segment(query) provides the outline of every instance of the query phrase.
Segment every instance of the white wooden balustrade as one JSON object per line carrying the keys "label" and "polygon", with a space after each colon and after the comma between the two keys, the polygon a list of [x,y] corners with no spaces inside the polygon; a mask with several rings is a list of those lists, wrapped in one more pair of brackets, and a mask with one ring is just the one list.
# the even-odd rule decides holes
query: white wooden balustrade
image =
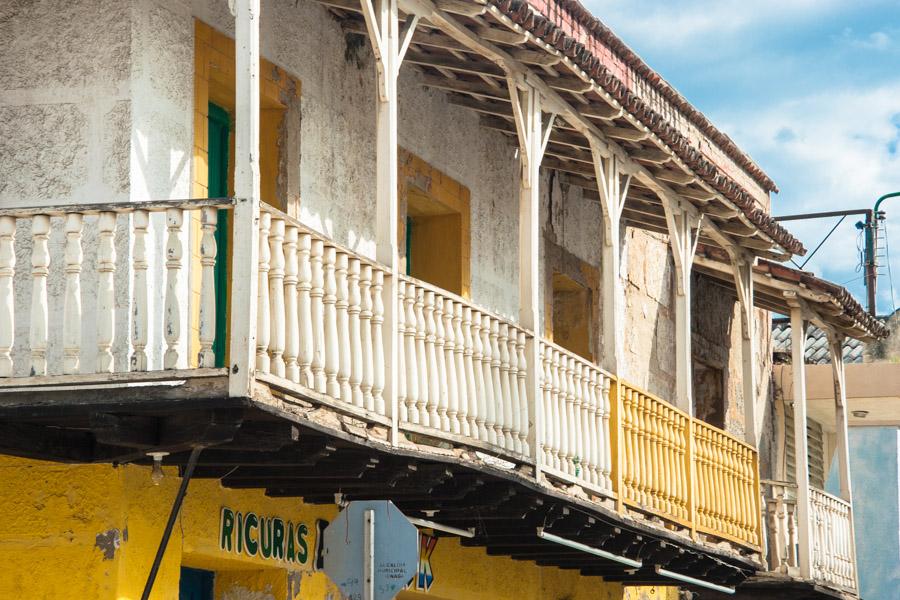
{"label": "white wooden balustrade", "polygon": [[[856,586],[856,567],[854,557],[851,522],[851,507],[846,501],[818,489],[810,487],[810,512],[812,536],[812,578],[821,584],[853,590]],[[766,482],[767,492],[766,505],[769,541],[769,570],[792,576],[799,575],[797,512],[796,485],[782,482]]]}
{"label": "white wooden balustrade", "polygon": [[[229,200],[195,200],[37,208],[0,209],[0,379],[21,376],[68,375],[215,366],[212,346],[215,340],[216,304],[215,278],[217,210],[231,208]],[[188,294],[185,284],[192,269],[200,269],[199,355],[187,357],[188,332],[183,322]],[[188,238],[183,226],[194,212],[199,212],[202,225],[199,262],[185,257],[182,247]],[[158,331],[151,332],[150,298],[158,298],[163,314]],[[117,330],[117,311],[126,308],[130,327]],[[152,362],[148,350],[151,339],[157,340],[161,351]],[[63,293],[49,296],[48,287],[61,280]],[[162,252],[150,253],[153,235],[159,240]],[[151,280],[166,281],[162,290],[152,288]],[[153,214],[159,214],[156,229],[152,228]],[[116,347],[125,348],[124,355],[116,357]],[[84,260],[88,249],[91,260]]]}
{"label": "white wooden balustrade", "polygon": [[260,219],[256,367],[257,377],[275,386],[308,394],[335,407],[381,422],[389,422],[383,395],[385,376],[383,342],[384,304],[382,297],[385,273],[383,268],[359,255],[330,241],[278,210],[264,205]]}
{"label": "white wooden balustrade", "polygon": [[416,432],[471,443],[477,447],[486,447],[503,454],[521,457],[530,457],[532,448],[531,399],[527,389],[528,368],[524,349],[534,336],[510,322],[474,306],[465,299],[408,277],[401,277],[398,285],[400,353],[405,377],[401,377],[399,396],[400,428]]}
{"label": "white wooden balustrade", "polygon": [[796,485],[783,482],[765,482],[766,492],[766,519],[768,530],[768,558],[769,570],[787,575],[796,576],[798,572],[799,560],[797,549],[798,540],[796,498]]}
{"label": "white wooden balustrade", "polygon": [[846,588],[854,589],[856,585],[855,561],[853,547],[851,520],[851,505],[844,500],[820,490],[810,487],[810,495],[813,547],[813,557],[812,572],[815,579]]}
{"label": "white wooden balustrade", "polygon": [[546,472],[607,495],[612,495],[612,458],[610,428],[610,376],[600,368],[579,356],[552,343],[541,341],[540,355],[543,362],[540,375],[544,429],[540,454]]}

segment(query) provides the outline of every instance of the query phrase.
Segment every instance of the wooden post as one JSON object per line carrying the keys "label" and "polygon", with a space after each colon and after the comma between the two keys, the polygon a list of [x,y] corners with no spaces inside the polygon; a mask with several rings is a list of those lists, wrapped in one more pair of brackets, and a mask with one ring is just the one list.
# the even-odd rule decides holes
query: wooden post
{"label": "wooden post", "polygon": [[744,254],[732,253],[732,262],[738,299],[741,307],[742,339],[742,385],[744,402],[745,422],[745,441],[754,447],[759,447],[760,428],[758,423],[756,375],[756,335],[754,301],[753,268],[755,261],[754,257]]}
{"label": "wooden post", "polygon": [[233,253],[229,352],[230,362],[229,394],[233,397],[248,397],[251,391],[256,349],[257,288],[258,284],[257,274],[259,250],[260,182],[259,160],[260,104],[259,98],[260,84],[259,34],[260,0],[234,0],[236,49],[235,56],[236,89],[235,134],[235,173],[234,246]]}
{"label": "wooden post", "polygon": [[622,283],[620,234],[621,230],[621,217],[631,180],[631,175],[624,172],[623,163],[614,155],[604,156],[603,151],[606,146],[597,137],[589,137],[595,172],[600,192],[604,226],[601,267],[603,308],[602,313],[602,350],[601,365],[613,375],[620,376],[624,375],[624,331],[625,303],[624,288]]}
{"label": "wooden post", "polygon": [[703,215],[679,199],[663,195],[662,199],[666,217],[676,274],[675,298],[676,332],[676,377],[677,399],[676,405],[690,416],[694,415],[691,384],[692,374],[691,330],[691,270]]}
{"label": "wooden post", "polygon": [[416,27],[418,16],[411,15],[401,29],[398,19],[398,0],[367,0],[363,0],[361,4],[366,25],[375,58],[378,94],[377,99],[376,157],[376,248],[377,260],[385,266],[388,274],[382,290],[388,300],[384,305],[382,336],[384,343],[384,388],[381,394],[389,408],[392,421],[391,440],[395,446],[399,441],[398,424],[399,413],[398,400],[398,371],[399,331],[397,313],[401,308],[397,278],[399,274],[398,233],[398,152],[397,148],[398,124],[397,78],[402,60]]}
{"label": "wooden post", "polygon": [[808,464],[806,383],[805,378],[805,353],[806,325],[801,307],[797,305],[792,308],[790,313],[793,382],[794,416],[795,476],[797,486],[797,510],[799,553],[798,559],[801,578],[811,578],[812,554],[812,545],[810,513],[809,472]]}
{"label": "wooden post", "polygon": [[540,166],[555,117],[551,114],[546,125],[543,118],[540,93],[530,84],[517,81],[510,76],[508,83],[519,145],[521,169],[519,196],[519,321],[521,326],[532,331],[534,335],[525,345],[525,365],[536,365],[526,371],[526,389],[528,396],[521,399],[535,419],[532,428],[534,438],[528,446],[535,459],[536,468],[535,475],[539,477],[543,458],[538,450],[543,446],[543,407],[539,371],[536,366],[541,364],[540,347],[541,328],[539,291],[540,279],[540,192],[539,188]]}
{"label": "wooden post", "polygon": [[850,469],[847,403],[845,369],[843,361],[843,350],[844,336],[831,329],[827,331],[834,380],[835,406],[836,453],[838,461],[839,488],[839,496],[851,506],[849,518],[850,533],[849,548],[852,561],[852,577],[854,581],[854,588],[858,590],[858,581],[856,559],[855,530],[852,491]]}

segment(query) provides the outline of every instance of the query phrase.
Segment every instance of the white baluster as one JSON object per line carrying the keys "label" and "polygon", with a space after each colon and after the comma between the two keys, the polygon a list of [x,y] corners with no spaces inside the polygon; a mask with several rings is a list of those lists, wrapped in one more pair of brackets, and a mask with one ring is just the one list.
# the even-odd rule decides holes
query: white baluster
{"label": "white baluster", "polygon": [[500,391],[494,384],[494,380],[492,367],[493,361],[493,350],[490,337],[491,333],[491,318],[487,315],[482,315],[481,331],[483,351],[482,367],[484,374],[485,407],[486,411],[485,422],[489,443],[496,445],[502,444],[502,435],[499,439],[497,433],[497,403]]}
{"label": "white baluster", "polygon": [[586,470],[584,449],[583,428],[582,401],[581,395],[582,389],[582,376],[583,366],[581,362],[570,356],[570,361],[572,372],[572,382],[573,428],[572,432],[574,441],[574,455],[575,469],[573,474],[584,479]]}
{"label": "white baluster", "polygon": [[471,313],[471,318],[472,356],[473,377],[474,387],[470,387],[470,397],[474,400],[470,408],[474,408],[474,414],[476,425],[473,429],[473,437],[478,440],[489,441],[488,427],[486,423],[487,413],[485,401],[485,384],[483,363],[484,349],[481,333],[481,314],[466,308],[466,317]]}
{"label": "white baluster", "polygon": [[429,388],[428,365],[426,350],[426,325],[424,313],[424,290],[416,289],[414,306],[416,327],[415,340],[418,382],[418,396],[417,405],[420,424],[424,426],[430,426],[430,416],[427,408],[429,401]]}
{"label": "white baluster", "polygon": [[312,365],[314,358],[314,345],[315,337],[313,327],[314,321],[312,309],[311,292],[312,288],[311,237],[309,233],[300,233],[298,240],[298,305],[299,315],[298,319],[300,331],[299,336],[299,361],[300,383],[309,388],[315,388],[315,380]]}
{"label": "white baluster", "polygon": [[518,332],[514,327],[510,326],[508,330],[508,338],[505,343],[508,347],[509,363],[510,400],[509,404],[510,410],[507,414],[507,418],[510,423],[510,428],[512,439],[511,449],[520,454],[522,453],[522,443],[520,425],[520,403],[518,373],[519,367],[519,359],[516,346],[518,339]]}
{"label": "white baluster", "polygon": [[201,227],[202,233],[200,245],[201,280],[201,294],[199,316],[199,340],[198,367],[203,368],[215,367],[215,355],[213,349],[216,332],[216,309],[215,268],[218,252],[215,234],[216,234],[218,211],[215,207],[203,207],[201,211]]}
{"label": "white baluster", "polygon": [[438,420],[437,428],[445,432],[450,430],[449,419],[447,413],[449,404],[448,391],[448,383],[446,353],[446,334],[443,322],[443,299],[439,296],[434,297],[435,349],[437,368],[438,398],[437,406]]}
{"label": "white baluster", "polygon": [[324,267],[324,280],[325,284],[323,301],[324,307],[325,347],[325,369],[327,394],[334,398],[340,398],[340,387],[337,380],[337,375],[339,356],[338,335],[336,313],[337,288],[335,274],[336,249],[328,245],[324,251],[323,263]]}
{"label": "white baluster", "polygon": [[427,384],[428,394],[426,404],[426,408],[428,416],[428,424],[432,427],[437,428],[441,425],[437,410],[441,388],[437,364],[435,345],[436,339],[434,313],[434,293],[427,290],[424,294],[424,314],[426,333],[425,343],[426,357]]}
{"label": "white baluster", "polygon": [[15,322],[14,317],[14,291],[13,280],[15,272],[15,240],[16,222],[14,217],[6,216],[0,216],[0,377],[11,377],[13,373],[12,348],[14,341]]}
{"label": "white baluster", "polygon": [[420,411],[421,407],[419,389],[419,370],[420,364],[417,359],[417,322],[415,308],[416,293],[415,286],[407,281],[405,289],[404,306],[406,330],[404,334],[405,367],[407,410],[410,423],[417,424],[421,423]]}
{"label": "white baluster", "polygon": [[566,365],[566,413],[567,419],[566,423],[569,463],[569,474],[576,475],[579,469],[576,464],[578,458],[578,429],[576,419],[577,412],[575,398],[576,391],[574,377],[575,360],[572,356],[567,356]]}
{"label": "white baluster", "polygon": [[[456,301],[453,305],[452,325],[454,332],[454,361],[456,377],[457,399],[456,406],[458,413],[456,420],[458,424],[458,431],[453,431],[464,436],[470,436],[468,417],[468,382],[466,378],[467,373],[465,360],[466,344],[463,328],[462,318],[463,310],[462,303]],[[454,427],[453,418],[451,418],[451,427]]]}
{"label": "white baluster", "polygon": [[146,241],[149,224],[149,213],[144,210],[135,210],[132,216],[133,228],[133,298],[131,343],[133,348],[130,360],[130,371],[145,371],[149,369],[146,347],[148,343],[148,328],[149,328],[147,271],[149,266]]}
{"label": "white baluster", "polygon": [[[114,358],[111,350],[114,341],[115,313],[115,302],[114,279],[116,264],[115,237],[116,214],[112,212],[100,212],[98,224],[99,234],[97,260],[98,281],[97,304],[97,349],[96,372],[114,372]],[[170,239],[167,248],[167,281],[165,322],[168,342],[171,334],[177,343],[180,338],[180,314],[176,314],[174,321],[170,321],[169,316],[170,307],[169,299],[171,287],[177,284],[181,257],[181,242],[179,237],[172,241],[173,227],[177,227],[176,235],[180,234],[181,217],[180,210],[171,214],[167,211],[167,219]],[[174,300],[174,309],[178,311],[179,305],[177,295]],[[164,359],[164,368],[175,368],[174,364],[170,367]]]}
{"label": "white baluster", "polygon": [[490,368],[493,394],[494,420],[494,427],[497,438],[497,444],[501,447],[506,447],[506,438],[503,431],[505,400],[502,387],[501,378],[501,361],[499,343],[499,322],[492,318],[491,321],[489,338],[491,349],[491,355]]}
{"label": "white baluster", "polygon": [[609,378],[604,376],[602,381],[601,396],[603,411],[602,417],[603,423],[603,441],[602,446],[604,454],[603,469],[603,476],[607,489],[612,490],[612,482],[611,475],[614,459],[611,448],[610,424],[611,408],[611,382]]}
{"label": "white baluster", "polygon": [[361,281],[361,311],[360,316],[363,363],[363,378],[361,384],[365,408],[371,411],[375,411],[375,403],[373,394],[374,376],[374,364],[372,334],[372,323],[373,309],[371,292],[372,280],[372,266],[366,265],[362,268]]}
{"label": "white baluster", "polygon": [[313,239],[311,243],[310,259],[311,267],[311,282],[310,294],[312,319],[311,319],[313,339],[313,357],[311,365],[315,390],[320,393],[326,393],[327,389],[325,370],[325,334],[323,298],[324,294],[324,273],[322,263],[324,244],[320,239]]}
{"label": "white baluster", "polygon": [[269,373],[271,364],[269,353],[269,347],[271,334],[270,315],[271,308],[269,294],[269,275],[271,255],[269,238],[272,222],[271,213],[261,211],[259,225],[258,288],[256,358],[256,369],[262,373]]}
{"label": "white baluster", "polygon": [[552,467],[554,466],[554,452],[553,417],[556,411],[554,409],[554,396],[552,354],[550,347],[543,343],[541,354],[543,374],[543,412],[544,416],[543,423],[543,439],[542,443],[543,459],[546,465]]}
{"label": "white baluster", "polygon": [[285,377],[296,384],[300,381],[300,371],[298,360],[300,349],[300,338],[298,304],[298,270],[299,266],[297,246],[299,233],[296,226],[286,227],[284,249],[286,257],[284,287],[286,323],[286,336],[284,356],[285,364]]}
{"label": "white baluster", "polygon": [[360,324],[361,301],[360,286],[360,260],[352,257],[349,262],[348,287],[349,299],[348,308],[351,354],[351,366],[349,382],[351,390],[351,400],[354,405],[361,408],[365,405],[361,385],[363,373],[363,363]]}
{"label": "white baluster", "polygon": [[480,390],[476,385],[476,370],[473,358],[474,348],[473,323],[471,307],[464,307],[462,311],[462,328],[464,344],[463,358],[466,388],[465,394],[466,398],[466,420],[468,427],[466,434],[475,439],[479,439],[478,423],[476,418],[479,413],[478,406],[478,399]]}
{"label": "white baluster", "polygon": [[446,374],[447,396],[447,415],[449,431],[454,434],[460,434],[458,385],[457,380],[457,356],[456,352],[457,340],[454,329],[454,305],[452,300],[446,299],[444,303],[443,317],[444,331],[444,343]]}
{"label": "white baluster", "polygon": [[[524,331],[519,331],[515,349],[517,354],[517,373],[519,406],[518,407],[519,422],[518,427],[519,443],[521,447],[520,452],[526,456],[530,456],[530,445],[528,440],[530,429],[530,421],[527,380],[529,366],[527,362],[525,351],[526,345],[526,335]],[[536,398],[535,407],[541,402],[542,398]],[[539,373],[539,366],[534,365],[535,374]]]}
{"label": "white baluster", "polygon": [[501,393],[501,399],[498,405],[502,410],[500,416],[501,431],[503,438],[503,446],[508,449],[514,449],[515,443],[512,425],[512,387],[510,383],[510,357],[508,344],[509,340],[509,326],[505,323],[499,326],[495,320],[494,325],[499,331],[499,336],[494,338],[499,346],[499,359],[495,360],[499,367],[499,378]]}
{"label": "white baluster", "polygon": [[269,345],[270,367],[272,374],[281,377],[285,377],[285,362],[283,356],[286,341],[286,328],[284,287],[285,265],[284,245],[285,225],[284,219],[274,218],[271,223],[271,229],[269,238],[270,264],[268,281],[270,306],[270,317],[269,324],[270,332]]}
{"label": "white baluster", "polygon": [[588,400],[588,418],[591,465],[591,482],[602,487],[606,487],[602,475],[602,455],[601,446],[603,442],[602,425],[602,419],[599,395],[597,391],[597,383],[598,373],[596,369],[591,368],[586,380]]}
{"label": "white baluster", "polygon": [[398,400],[397,405],[399,412],[398,418],[401,423],[409,422],[409,410],[406,384],[407,370],[405,364],[406,322],[405,297],[406,283],[403,279],[398,278],[397,285],[398,294],[397,301],[397,305],[398,309],[396,313],[397,322],[398,342],[397,361],[398,359],[398,373],[397,382],[398,386],[397,395]]}
{"label": "white baluster", "polygon": [[35,215],[32,219],[32,291],[31,314],[30,342],[31,352],[31,375],[47,375],[47,362],[46,358],[48,333],[48,314],[47,281],[49,272],[50,258],[48,247],[48,243],[50,227],[50,218],[46,215]]}
{"label": "white baluster", "polygon": [[384,287],[384,272],[378,269],[373,271],[373,283],[372,287],[373,303],[372,331],[373,355],[373,385],[372,392],[375,406],[374,410],[380,415],[387,415],[383,392],[385,384],[385,373],[386,367],[384,353],[384,340],[383,335],[384,313],[383,291]]}
{"label": "white baluster", "polygon": [[349,284],[348,279],[349,257],[345,252],[338,252],[336,259],[336,270],[337,298],[336,303],[338,343],[339,357],[337,378],[340,390],[340,397],[344,402],[352,403],[352,391],[349,381],[351,369],[351,358],[349,320]]}
{"label": "white baluster", "polygon": [[63,369],[63,374],[74,374],[79,372],[80,360],[82,310],[80,277],[82,269],[83,256],[82,245],[83,216],[79,213],[70,213],[66,215],[65,230],[66,237],[65,252],[65,274],[66,282],[64,306],[63,331],[64,350]]}
{"label": "white baluster", "polygon": [[594,478],[594,472],[593,447],[591,443],[591,437],[592,433],[595,429],[591,424],[592,417],[590,403],[590,366],[584,363],[580,363],[581,368],[579,392],[580,422],[582,461],[582,477],[585,481],[593,482]]}
{"label": "white baluster", "polygon": [[566,414],[566,401],[564,363],[564,358],[557,349],[553,349],[553,355],[552,370],[554,395],[553,402],[554,454],[554,468],[565,472],[567,468],[566,457],[567,451],[565,426]]}

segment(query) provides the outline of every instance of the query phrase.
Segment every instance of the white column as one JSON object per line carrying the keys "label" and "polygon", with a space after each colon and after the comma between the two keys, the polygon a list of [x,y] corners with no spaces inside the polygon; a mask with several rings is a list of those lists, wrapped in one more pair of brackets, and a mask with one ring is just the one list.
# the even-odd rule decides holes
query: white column
{"label": "white column", "polygon": [[602,283],[602,346],[601,365],[614,375],[624,375],[625,362],[624,357],[625,299],[622,275],[620,236],[621,230],[621,217],[631,180],[631,175],[624,172],[623,162],[614,155],[606,157],[602,154],[605,146],[601,141],[595,138],[589,138],[597,181],[600,192],[604,226],[601,269]]}
{"label": "white column", "polygon": [[856,563],[855,528],[850,467],[848,425],[845,367],[843,361],[843,351],[844,336],[832,330],[828,334],[831,361],[833,370],[835,401],[835,410],[836,452],[838,463],[839,487],[839,494],[841,498],[850,504],[850,537],[848,541],[853,564],[852,576],[854,580],[855,588],[858,589],[858,571]]}
{"label": "white column", "polygon": [[735,253],[731,256],[737,293],[741,311],[742,337],[742,384],[745,418],[745,441],[753,447],[758,447],[760,439],[760,429],[756,380],[756,352],[757,346],[754,301],[753,267],[756,259],[748,255]]}
{"label": "white column", "polygon": [[14,287],[13,283],[16,259],[15,250],[15,241],[16,221],[14,217],[2,216],[0,220],[0,377],[11,377],[13,373],[12,351],[14,339],[15,322],[14,317]]}
{"label": "white column", "polygon": [[234,211],[234,238],[230,327],[229,370],[229,394],[234,397],[246,397],[250,395],[256,348],[257,276],[259,236],[258,228],[260,200],[259,142],[260,90],[259,42],[260,0],[234,0],[236,49],[235,56],[236,89],[235,134],[235,194],[237,201]]}
{"label": "white column", "polygon": [[796,504],[799,547],[798,561],[801,577],[809,579],[811,575],[812,553],[812,543],[810,513],[808,454],[807,433],[807,413],[805,367],[805,354],[806,324],[803,317],[802,310],[799,306],[791,309],[791,334],[794,416],[795,475],[797,486],[797,500]]}
{"label": "white column", "polygon": [[391,440],[395,445],[398,441],[398,426],[399,409],[397,405],[399,333],[397,313],[400,309],[397,280],[399,257],[397,245],[398,229],[398,198],[397,194],[398,166],[397,135],[398,121],[397,79],[402,60],[414,32],[418,17],[410,16],[401,30],[398,18],[398,0],[376,0],[374,6],[371,0],[364,0],[361,4],[366,25],[375,58],[378,94],[376,105],[377,111],[376,148],[376,192],[377,260],[386,267],[388,274],[382,291],[389,301],[384,302],[383,326],[385,380],[382,395],[390,409],[392,420]]}
{"label": "white column", "polygon": [[[539,292],[540,278],[540,191],[539,187],[540,167],[555,117],[552,113],[545,124],[543,117],[540,92],[533,86],[510,77],[508,84],[518,137],[522,171],[520,179],[519,200],[519,296],[520,300],[519,321],[521,326],[534,332],[534,337],[526,342],[524,356],[526,365],[540,365],[540,340],[542,327]],[[534,420],[532,431],[536,439],[528,445],[534,453],[541,447],[542,423],[543,416],[539,372],[537,368],[528,368],[526,374],[526,386],[527,398],[521,398],[520,402],[527,406]],[[540,455],[536,455],[536,477],[540,474]]]}
{"label": "white column", "polygon": [[688,414],[693,416],[693,402],[691,385],[692,369],[691,330],[691,271],[702,219],[702,215],[678,199],[662,196],[676,273],[675,298],[676,354],[676,405]]}

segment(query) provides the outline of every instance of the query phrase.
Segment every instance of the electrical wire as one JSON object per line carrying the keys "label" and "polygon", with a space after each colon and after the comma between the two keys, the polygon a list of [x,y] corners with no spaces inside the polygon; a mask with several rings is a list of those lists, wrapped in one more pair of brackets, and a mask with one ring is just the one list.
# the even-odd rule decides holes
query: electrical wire
{"label": "electrical wire", "polygon": [[891,262],[889,246],[889,239],[886,220],[882,220],[884,232],[885,248],[885,255],[887,266],[887,271],[891,294],[892,308],[892,313],[897,311],[897,307],[896,302],[895,302],[894,287],[892,276]]}

